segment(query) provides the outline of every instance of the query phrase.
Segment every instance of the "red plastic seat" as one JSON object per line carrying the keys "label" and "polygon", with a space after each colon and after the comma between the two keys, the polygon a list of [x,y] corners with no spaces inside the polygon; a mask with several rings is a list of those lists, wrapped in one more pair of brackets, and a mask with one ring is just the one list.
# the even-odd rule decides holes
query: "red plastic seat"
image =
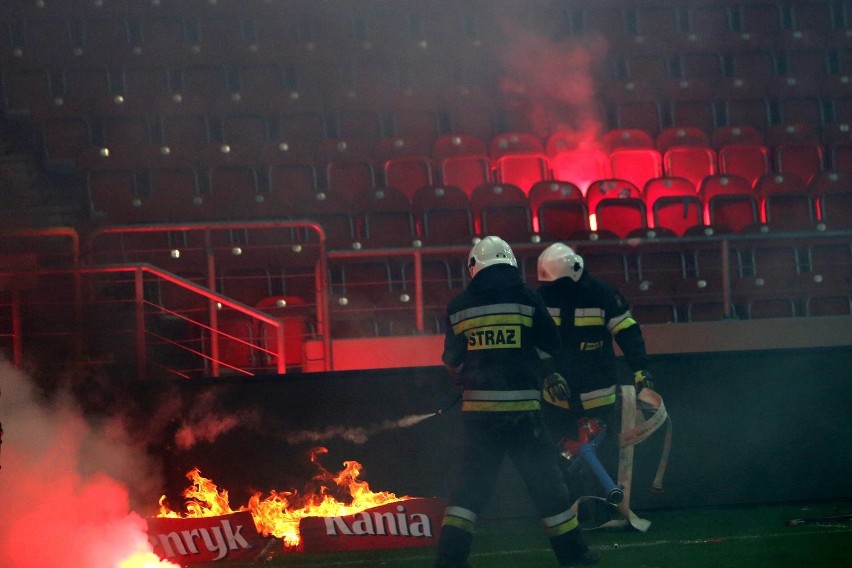
{"label": "red plastic seat", "polygon": [[816,201],[819,212],[819,219],[831,230],[845,230],[852,229],[852,171],[826,171],[814,177],[809,184],[809,192]]}
{"label": "red plastic seat", "polygon": [[497,235],[509,242],[529,242],[532,234],[532,225],[529,204],[525,193],[517,186],[510,184],[483,184],[475,189],[471,196],[471,206],[477,233],[481,235]]}
{"label": "red plastic seat", "polygon": [[749,125],[727,125],[717,127],[713,132],[711,138],[711,146],[718,151],[724,146],[728,144],[750,144],[765,145],[765,137],[764,133]]}
{"label": "red plastic seat", "polygon": [[236,221],[254,219],[260,217],[264,198],[260,191],[258,172],[252,166],[235,164],[223,165],[210,166],[207,171],[209,194],[204,196],[205,218],[222,221],[229,220]]}
{"label": "red plastic seat", "polygon": [[831,169],[838,171],[843,171],[852,172],[852,141],[836,142],[828,148],[830,156]]}
{"label": "red plastic seat", "polygon": [[493,137],[488,146],[488,155],[491,160],[496,160],[502,156],[508,154],[545,154],[545,148],[543,142],[536,136],[527,132],[513,132],[501,133]]}
{"label": "red plastic seat", "polygon": [[366,159],[356,159],[340,159],[327,162],[325,166],[325,180],[326,188],[329,194],[339,195],[350,201],[362,192],[376,186],[376,178],[373,161]]}
{"label": "red plastic seat", "polygon": [[495,181],[505,184],[517,185],[527,194],[533,184],[550,178],[550,164],[545,154],[531,153],[504,154],[493,162]]}
{"label": "red plastic seat", "polygon": [[87,115],[93,112],[92,106],[98,106],[92,101],[110,101],[113,96],[109,71],[105,67],[97,66],[66,66],[62,71],[62,90],[61,94],[64,106],[68,111]]}
{"label": "red plastic seat", "polygon": [[141,203],[137,194],[137,180],[134,170],[127,168],[90,169],[86,175],[86,187],[88,196],[90,217],[94,223],[114,225],[129,224],[136,222],[137,211]]}
{"label": "red plastic seat", "polygon": [[570,240],[576,235],[589,231],[589,220],[588,211],[583,193],[577,185],[565,181],[551,180],[537,183],[531,188],[528,198],[533,219],[533,230],[538,233],[543,242]]}
{"label": "red plastic seat", "polygon": [[706,132],[694,126],[672,126],[662,130],[657,134],[655,144],[658,151],[662,154],[674,146],[687,146],[710,147],[710,139]]}
{"label": "red plastic seat", "polygon": [[134,151],[151,144],[150,125],[146,115],[129,115],[107,116],[100,117],[96,129],[99,140],[101,146],[117,153],[125,153]]}
{"label": "red plastic seat", "polygon": [[777,171],[783,173],[793,173],[807,183],[817,174],[824,170],[824,151],[820,143],[801,142],[781,144],[774,148],[774,158]]}
{"label": "red plastic seat", "polygon": [[703,178],[709,175],[714,175],[717,171],[717,156],[715,151],[708,146],[672,146],[664,154],[663,159],[665,176],[682,178],[687,180],[692,184],[696,191]]}
{"label": "red plastic seat", "polygon": [[614,112],[614,126],[619,129],[632,129],[644,131],[654,137],[662,128],[663,120],[662,109],[656,88],[644,81],[625,81],[608,85],[604,95],[605,99],[611,104]]}
{"label": "red plastic seat", "polygon": [[471,195],[474,189],[482,184],[493,181],[491,163],[487,156],[483,155],[450,156],[439,161],[442,185],[460,187],[466,194]]}
{"label": "red plastic seat", "polygon": [[757,198],[752,189],[752,184],[743,178],[732,174],[720,174],[707,177],[703,180],[699,189],[699,196],[704,204],[705,216],[705,224],[729,232],[739,233],[760,223],[760,211]]}
{"label": "red plastic seat", "polygon": [[596,180],[610,178],[612,174],[609,157],[602,150],[594,149],[577,149],[575,150],[563,151],[551,156],[550,161],[552,175],[553,179],[573,183],[584,192],[590,183]]}
{"label": "red plastic seat", "polygon": [[382,163],[392,158],[411,157],[431,157],[433,138],[413,135],[405,136],[398,136],[384,137],[376,142],[372,154],[375,161]]}
{"label": "red plastic seat", "polygon": [[[719,122],[718,112],[715,100],[711,96],[701,97],[700,93],[686,91],[671,97],[668,106],[668,113],[671,124],[684,127],[689,126],[697,128],[704,132],[712,132]],[[685,83],[682,79],[678,84]]]}
{"label": "red plastic seat", "polygon": [[617,149],[610,153],[611,170],[613,178],[625,180],[642,189],[649,180],[663,176],[662,157],[659,151],[655,149]]}
{"label": "red plastic seat", "polygon": [[720,104],[726,117],[726,121],[730,124],[744,124],[749,125],[759,130],[766,131],[772,123],[772,115],[770,101],[768,97],[757,94],[753,95],[744,94],[740,96],[723,99]]}
{"label": "red plastic seat", "polygon": [[703,204],[700,199],[696,188],[691,181],[675,177],[666,177],[650,180],[643,189],[644,197],[649,216],[648,222],[650,227],[667,229],[682,237],[688,229],[704,224]]}
{"label": "red plastic seat", "polygon": [[729,143],[721,147],[718,152],[719,172],[724,174],[736,175],[746,180],[753,185],[759,177],[771,171],[770,149],[763,144],[745,143]]}
{"label": "red plastic seat", "polygon": [[452,134],[439,136],[432,145],[432,157],[437,160],[442,160],[450,157],[467,156],[483,156],[487,155],[488,149],[487,144],[478,136],[463,134]]}
{"label": "red plastic seat", "polygon": [[88,147],[92,144],[92,127],[90,121],[82,115],[75,116],[60,116],[44,117],[40,122],[40,126],[42,138],[42,147],[45,159],[51,162],[73,164],[82,149]]}
{"label": "red plastic seat", "polygon": [[626,78],[629,80],[638,80],[647,81],[653,84],[661,84],[665,83],[672,78],[671,69],[671,63],[665,55],[661,53],[637,53],[628,53],[624,59],[624,63],[626,71]]}
{"label": "red plastic seat", "polygon": [[434,185],[435,181],[432,162],[429,157],[409,155],[390,158],[385,161],[383,167],[384,182],[386,186],[399,189],[410,199],[420,187]]}
{"label": "red plastic seat", "polygon": [[588,210],[595,222],[590,222],[591,230],[601,230],[611,232],[623,239],[634,230],[648,228],[647,214],[642,192],[635,184],[623,179],[608,179],[597,181],[590,185],[585,196]]}
{"label": "red plastic seat", "polygon": [[756,183],[754,190],[760,204],[762,221],[773,229],[794,230],[813,230],[816,225],[816,206],[805,182],[795,174],[776,172],[762,175]]}
{"label": "red plastic seat", "polygon": [[[321,225],[324,231],[328,247],[332,249],[351,249],[356,239],[356,229],[351,202],[342,196],[320,192],[315,195],[313,201],[299,200],[293,203],[293,216],[296,217],[315,221]],[[304,238],[308,242],[315,242],[312,231],[308,231]]]}
{"label": "red plastic seat", "polygon": [[380,247],[410,247],[417,236],[411,202],[405,192],[393,187],[381,187],[368,190],[359,194],[353,204],[358,216],[358,224],[357,228],[358,240],[365,246],[373,248]]}
{"label": "red plastic seat", "polygon": [[641,248],[636,256],[637,284],[632,290],[632,298],[639,298],[649,305],[665,305],[677,302],[676,297],[677,291],[683,287],[686,276],[686,263],[685,256],[679,245],[646,245]]}
{"label": "red plastic seat", "polygon": [[175,222],[198,221],[202,220],[206,217],[205,200],[200,191],[199,175],[197,170],[192,166],[175,164],[176,165],[149,168],[145,173],[143,187],[140,187],[140,194],[147,195],[147,199],[143,199],[140,214],[144,216],[144,222]]}
{"label": "red plastic seat", "polygon": [[610,153],[614,150],[620,148],[655,148],[655,143],[653,137],[644,130],[636,129],[613,129],[606,132],[601,139],[601,150],[606,153]]}
{"label": "red plastic seat", "polygon": [[266,147],[270,139],[269,134],[270,128],[269,119],[266,115],[251,113],[241,113],[239,114],[229,114],[222,117],[220,126],[222,142],[239,152],[249,152],[256,154]]}
{"label": "red plastic seat", "polygon": [[160,115],[158,126],[157,137],[162,146],[168,148],[173,152],[185,156],[191,155],[200,147],[207,147],[212,140],[210,134],[210,126],[206,115],[194,112],[173,112]]}
{"label": "red plastic seat", "polygon": [[424,244],[430,245],[451,244],[471,244],[474,234],[474,226],[469,197],[463,190],[455,186],[441,186],[439,187],[421,187],[415,194],[412,200],[412,208],[414,212],[419,226],[420,237]]}
{"label": "red plastic seat", "polygon": [[721,78],[725,75],[724,58],[721,52],[717,51],[688,51],[680,54],[678,58],[678,64],[680,75],[683,79],[694,80],[713,81]]}

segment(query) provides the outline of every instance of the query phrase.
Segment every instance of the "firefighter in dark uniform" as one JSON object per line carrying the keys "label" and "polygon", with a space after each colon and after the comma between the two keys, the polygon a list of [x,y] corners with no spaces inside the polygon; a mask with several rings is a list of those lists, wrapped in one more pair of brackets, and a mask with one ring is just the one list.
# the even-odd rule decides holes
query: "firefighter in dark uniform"
{"label": "firefighter in dark uniform", "polygon": [[448,308],[448,322],[442,359],[449,372],[462,386],[463,455],[459,483],[445,512],[435,566],[442,568],[469,568],[468,558],[477,517],[490,498],[503,458],[509,456],[522,477],[561,567],[596,563],[600,556],[584,542],[558,462],[556,447],[543,421],[540,402],[542,385],[553,400],[566,400],[571,394],[561,372],[552,372],[542,381],[540,350],[553,357],[551,370],[567,372],[565,355],[556,326],[540,297],[523,283],[513,251],[507,243],[498,237],[488,236],[477,243],[469,253],[468,266],[472,280],[464,291],[450,301]]}
{"label": "firefighter in dark uniform", "polygon": [[[608,283],[593,277],[585,270],[583,258],[564,243],[555,243],[546,248],[539,256],[537,266],[538,280],[543,283],[538,290],[559,328],[564,345],[568,349],[575,397],[580,399],[577,408],[566,402],[554,400],[544,391],[543,398],[553,405],[546,405],[548,423],[557,438],[561,434],[572,436],[571,428],[576,424],[588,424],[587,418],[595,419],[608,430],[603,443],[598,449],[598,456],[609,473],[617,470],[619,419],[617,412],[617,386],[619,382],[613,341],[618,344],[632,373],[637,392],[645,386],[653,388],[643,335],[639,325],[632,316],[627,301],[617,289]],[[586,492],[597,488],[591,475],[583,475]],[[580,484],[577,480],[571,480],[572,488]]]}

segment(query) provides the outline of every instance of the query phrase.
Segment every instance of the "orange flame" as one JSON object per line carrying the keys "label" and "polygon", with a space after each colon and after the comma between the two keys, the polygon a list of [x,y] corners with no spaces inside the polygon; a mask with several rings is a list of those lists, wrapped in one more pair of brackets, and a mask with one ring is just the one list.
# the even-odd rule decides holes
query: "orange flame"
{"label": "orange flame", "polygon": [[[363,465],[355,461],[344,461],[344,469],[334,476],[317,463],[317,455],[329,451],[325,448],[315,448],[311,454],[311,461],[317,464],[321,472],[314,477],[318,489],[301,495],[297,490],[279,492],[272,490],[266,498],[256,492],[245,506],[241,506],[237,511],[249,511],[252,515],[257,529],[265,536],[273,536],[283,540],[285,549],[297,549],[301,541],[298,522],[305,517],[321,517],[350,515],[380,505],[411,499],[407,496],[398,497],[393,493],[382,491],[373,493],[367,482],[359,480]],[[166,496],[161,496],[159,517],[180,518],[195,518],[224,515],[237,512],[230,508],[228,491],[217,487],[212,481],[203,477],[196,467],[187,474],[193,485],[184,491],[186,512],[182,514],[172,511],[166,503]]]}

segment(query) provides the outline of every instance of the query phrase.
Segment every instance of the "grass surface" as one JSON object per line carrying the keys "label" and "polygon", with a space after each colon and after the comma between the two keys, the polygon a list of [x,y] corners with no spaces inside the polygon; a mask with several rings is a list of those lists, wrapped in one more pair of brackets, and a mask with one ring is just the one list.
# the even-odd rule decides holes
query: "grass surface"
{"label": "grass surface", "polygon": [[[852,521],[810,523],[793,527],[787,525],[787,520],[805,517],[819,517],[852,513],[852,503],[823,504],[810,505],[780,505],[653,511],[639,514],[653,523],[648,532],[628,531],[586,531],[589,544],[600,548],[602,555],[601,567],[659,568],[747,568],[813,568],[849,566],[849,550],[852,543]],[[475,568],[524,568],[556,566],[555,560],[534,519],[514,519],[482,523],[474,539],[471,563]],[[429,568],[432,564],[434,548],[327,554],[277,554],[277,544],[274,556],[254,564],[233,562],[191,565],[224,568],[261,565],[272,567],[372,567]]]}

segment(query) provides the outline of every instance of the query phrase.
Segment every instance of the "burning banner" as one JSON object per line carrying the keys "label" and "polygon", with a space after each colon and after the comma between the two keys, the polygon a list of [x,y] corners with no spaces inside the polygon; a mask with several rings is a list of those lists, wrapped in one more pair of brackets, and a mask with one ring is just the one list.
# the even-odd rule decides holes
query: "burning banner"
{"label": "burning banner", "polygon": [[306,517],[300,521],[299,529],[302,540],[302,548],[304,552],[348,551],[393,548],[406,548],[436,545],[446,502],[438,499],[413,498],[396,504],[384,505],[346,516]]}
{"label": "burning banner", "polygon": [[204,562],[226,560],[255,559],[263,552],[264,546],[260,535],[257,531],[252,516],[249,512],[239,512],[228,515],[196,518],[178,518],[160,517],[148,519],[148,534],[155,553],[162,558],[184,562]]}
{"label": "burning banner", "polygon": [[[328,452],[326,448],[315,448],[310,458],[321,470],[314,478],[317,487],[309,492],[288,491],[282,492],[272,491],[265,498],[258,492],[236,511],[230,508],[228,490],[221,490],[195,468],[186,475],[193,483],[183,494],[186,499],[186,512],[181,514],[170,510],[163,497],[160,501],[160,515],[148,520],[151,543],[162,558],[175,559],[182,563],[258,557],[271,549],[276,538],[282,542],[281,552],[318,552],[427,546],[436,544],[445,505],[441,500],[398,496],[389,492],[371,490],[367,482],[358,480],[363,466],[356,461],[345,461],[343,470],[334,476],[317,463],[317,455]],[[250,530],[249,519],[256,530]]]}

